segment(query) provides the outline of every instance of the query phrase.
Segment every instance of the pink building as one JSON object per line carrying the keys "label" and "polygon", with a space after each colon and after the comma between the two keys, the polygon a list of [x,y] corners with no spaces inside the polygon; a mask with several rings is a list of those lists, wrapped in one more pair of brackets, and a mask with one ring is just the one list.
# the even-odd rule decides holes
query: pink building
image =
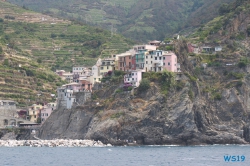
{"label": "pink building", "polygon": [[178,70],[179,64],[177,62],[177,56],[172,52],[163,52],[163,68],[169,71],[174,72],[178,72],[179,68]]}
{"label": "pink building", "polygon": [[74,82],[72,83],[64,85],[66,86],[66,90],[67,89],[73,90],[73,92],[78,92],[83,90],[81,83],[78,83]]}
{"label": "pink building", "polygon": [[48,104],[44,106],[41,110],[41,121],[43,124],[46,120],[51,114],[55,109],[56,107],[56,103],[48,103]]}
{"label": "pink building", "polygon": [[130,71],[129,73],[124,76],[124,83],[130,83],[134,86],[138,87],[142,78],[142,71]]}

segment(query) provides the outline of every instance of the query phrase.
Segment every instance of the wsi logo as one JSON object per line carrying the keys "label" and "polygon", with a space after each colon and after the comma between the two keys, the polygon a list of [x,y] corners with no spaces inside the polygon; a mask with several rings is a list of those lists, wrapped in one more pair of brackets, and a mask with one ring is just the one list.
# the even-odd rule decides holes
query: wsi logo
{"label": "wsi logo", "polygon": [[241,155],[235,156],[225,155],[224,157],[224,161],[227,162],[244,162],[245,160],[245,156],[244,155],[240,156]]}

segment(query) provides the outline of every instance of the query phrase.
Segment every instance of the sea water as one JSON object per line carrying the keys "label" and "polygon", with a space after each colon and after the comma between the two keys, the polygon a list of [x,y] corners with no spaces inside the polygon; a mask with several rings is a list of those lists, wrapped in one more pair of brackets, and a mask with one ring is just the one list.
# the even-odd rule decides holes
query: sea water
{"label": "sea water", "polygon": [[[61,147],[53,148],[43,147],[39,148],[29,147],[15,147],[11,148],[7,147],[0,147],[0,166],[218,166],[250,166],[250,146],[246,145],[215,145],[213,146],[159,146],[117,147],[89,147],[83,148],[75,147],[69,148]],[[225,156],[236,156],[236,161],[225,161]],[[237,156],[245,156],[244,162],[243,160]]]}

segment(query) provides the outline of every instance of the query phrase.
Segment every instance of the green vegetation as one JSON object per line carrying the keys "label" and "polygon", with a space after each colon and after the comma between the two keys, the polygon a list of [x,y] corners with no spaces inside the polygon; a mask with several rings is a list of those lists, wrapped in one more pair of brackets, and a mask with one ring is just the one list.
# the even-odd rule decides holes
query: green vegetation
{"label": "green vegetation", "polygon": [[8,0],[11,2],[34,10],[61,17],[86,23],[92,25],[96,25],[110,30],[112,26],[125,36],[141,41],[146,41],[152,39],[159,39],[163,40],[165,36],[169,36],[183,28],[198,26],[212,19],[220,13],[214,10],[220,8],[221,3],[227,3],[235,1],[233,0],[175,0],[121,0],[77,0],[65,1],[67,0],[47,1],[38,1],[34,2],[29,0]]}
{"label": "green vegetation", "polygon": [[[60,69],[71,70],[73,65],[79,65],[92,66],[96,61],[98,57],[105,57],[126,51],[135,43],[115,33],[111,38],[111,32],[100,29],[95,27],[91,27],[78,21],[67,21],[56,19],[41,14],[29,12],[29,10],[21,9],[14,5],[0,1],[0,9],[9,14],[8,19],[2,19],[0,22],[0,44],[8,46],[9,52],[16,52],[20,55],[32,58],[39,63],[52,70]],[[41,21],[42,16],[43,17],[51,21]],[[10,15],[16,18],[10,20]],[[55,20],[52,25],[51,20]],[[20,16],[19,12],[24,13]]]}
{"label": "green vegetation", "polygon": [[141,80],[139,87],[138,88],[139,93],[140,92],[147,91],[150,87],[150,81],[148,79],[144,78]]}
{"label": "green vegetation", "polygon": [[[172,72],[171,72],[164,70],[164,71],[160,73],[158,72],[150,72],[144,73],[143,77],[145,78],[141,81],[141,82],[139,87],[138,88],[139,91],[143,91],[148,89],[150,86],[150,81],[155,82],[159,82],[161,89],[161,93],[167,95],[168,91],[172,88],[174,88],[174,90],[177,86],[177,84],[175,80],[175,74]],[[179,88],[186,86],[179,82],[178,87]],[[141,86],[143,87],[140,88],[140,86]],[[143,80],[143,85],[142,83]]]}
{"label": "green vegetation", "polygon": [[118,112],[120,113],[116,113],[110,116],[111,119],[115,119],[125,115],[125,113],[123,112]]}

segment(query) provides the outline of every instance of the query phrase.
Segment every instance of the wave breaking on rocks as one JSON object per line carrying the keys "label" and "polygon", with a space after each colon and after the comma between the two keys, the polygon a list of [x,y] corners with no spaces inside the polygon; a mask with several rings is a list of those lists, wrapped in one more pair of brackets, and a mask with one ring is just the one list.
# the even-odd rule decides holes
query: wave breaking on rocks
{"label": "wave breaking on rocks", "polygon": [[36,147],[102,147],[113,146],[110,144],[104,144],[100,141],[88,140],[70,140],[56,139],[54,140],[0,140],[0,147],[17,147],[21,146]]}

